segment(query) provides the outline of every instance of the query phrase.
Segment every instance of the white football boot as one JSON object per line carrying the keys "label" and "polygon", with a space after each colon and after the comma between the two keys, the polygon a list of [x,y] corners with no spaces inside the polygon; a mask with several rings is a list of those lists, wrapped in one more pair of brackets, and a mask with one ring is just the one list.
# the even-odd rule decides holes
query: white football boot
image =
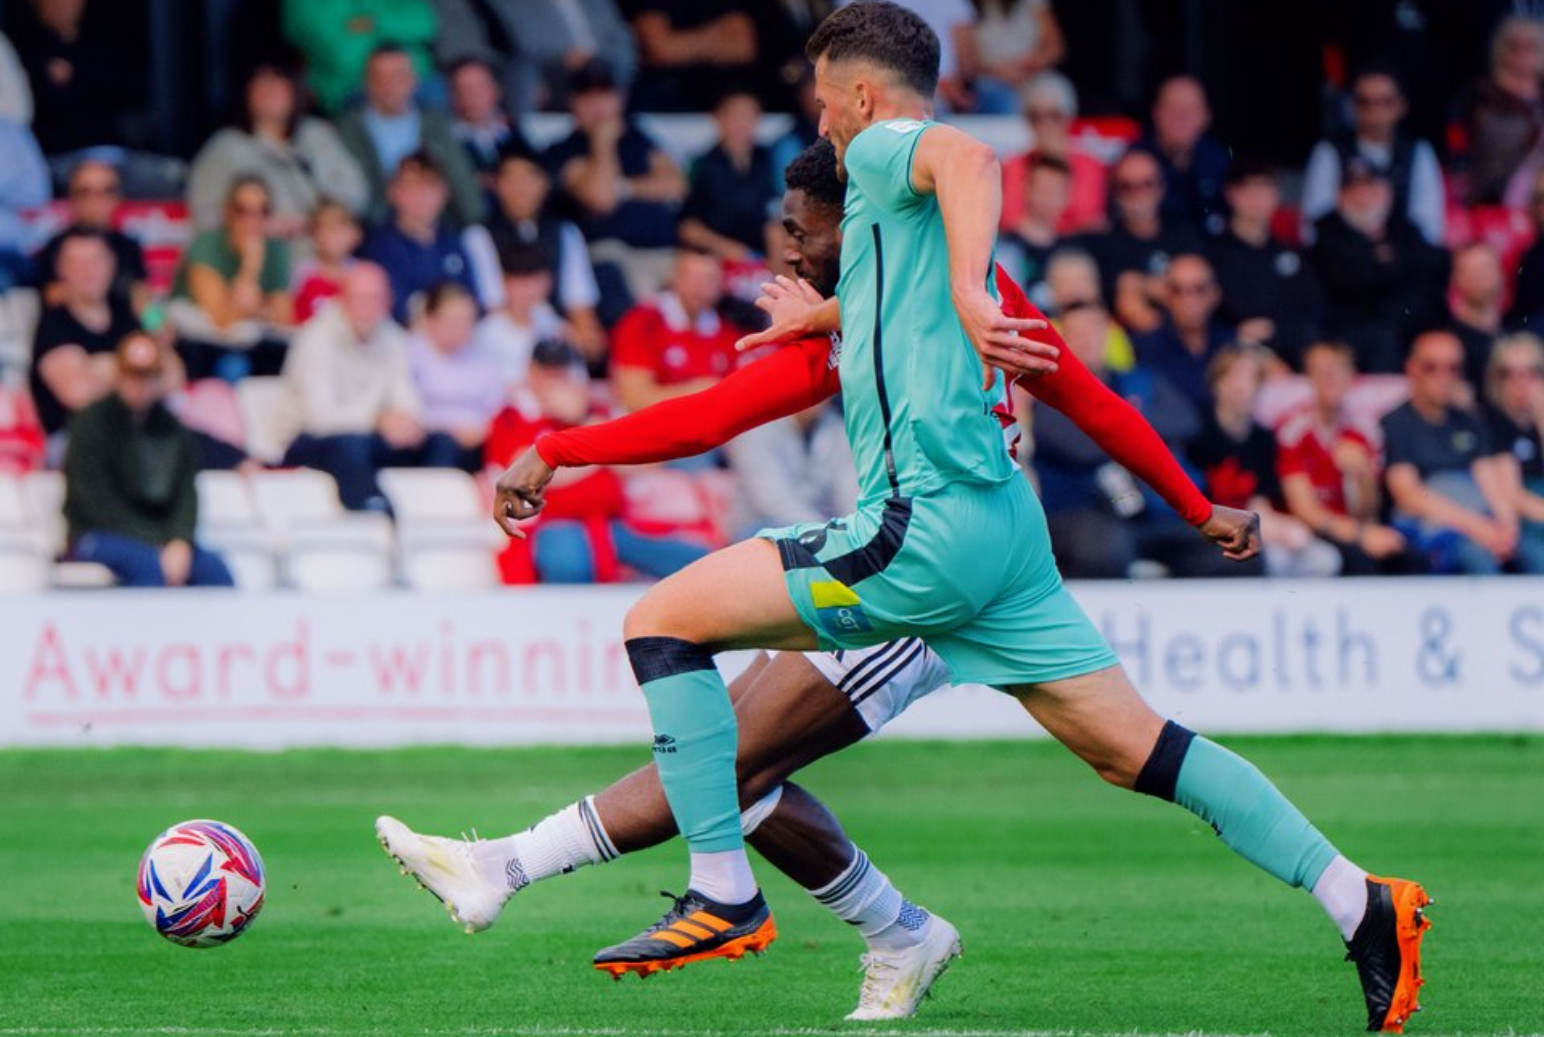
{"label": "white football boot", "polygon": [[898,952],[869,952],[862,956],[864,976],[858,1007],[845,1018],[851,1021],[891,1020],[911,1017],[936,980],[946,971],[953,959],[963,954],[958,930],[943,918],[933,915],[929,921],[927,934],[917,946]]}
{"label": "white football boot", "polygon": [[497,920],[510,894],[487,880],[474,858],[472,841],[417,834],[395,818],[383,816],[377,819],[375,827],[378,838],[385,851],[400,865],[402,873],[414,877],[419,885],[440,900],[453,918],[469,934],[487,929]]}

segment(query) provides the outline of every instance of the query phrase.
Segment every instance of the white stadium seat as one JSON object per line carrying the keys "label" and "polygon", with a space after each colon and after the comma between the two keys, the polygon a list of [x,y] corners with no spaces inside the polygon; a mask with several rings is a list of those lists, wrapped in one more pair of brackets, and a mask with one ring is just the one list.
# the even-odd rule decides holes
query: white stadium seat
{"label": "white stadium seat", "polygon": [[248,480],[239,473],[230,471],[203,471],[197,477],[199,509],[198,538],[200,544],[220,554],[230,568],[238,587],[245,590],[270,590],[278,584],[278,539],[262,522]]}
{"label": "white stadium seat", "polygon": [[258,472],[249,478],[254,500],[263,523],[283,547],[285,583],[305,591],[366,591],[386,588],[392,581],[392,532],[390,520],[383,514],[344,511],[334,481],[327,473],[306,469]]}
{"label": "white stadium seat", "polygon": [[488,588],[499,584],[496,556],[504,538],[488,514],[475,479],[458,469],[385,469],[377,476],[394,512],[397,529],[399,566],[404,583],[417,590],[459,590]]}
{"label": "white stadium seat", "polygon": [[49,585],[51,573],[51,558],[46,539],[27,502],[20,479],[11,475],[0,475],[0,594],[22,594],[43,590]]}
{"label": "white stadium seat", "polygon": [[[37,530],[45,545],[46,554],[51,558],[63,554],[67,546],[67,529],[63,511],[65,485],[62,473],[55,471],[35,471],[23,476],[23,497]],[[61,561],[53,564],[51,586],[63,589],[91,589],[114,586],[115,578],[105,566],[89,562]]]}

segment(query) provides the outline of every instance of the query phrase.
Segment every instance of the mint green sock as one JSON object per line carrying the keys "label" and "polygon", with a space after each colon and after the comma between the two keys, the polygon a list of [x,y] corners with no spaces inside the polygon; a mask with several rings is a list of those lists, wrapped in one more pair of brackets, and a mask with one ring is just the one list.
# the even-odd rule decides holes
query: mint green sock
{"label": "mint green sock", "polygon": [[1291,886],[1311,889],[1338,852],[1257,768],[1239,756],[1200,736],[1193,737],[1180,765],[1173,800],[1210,824],[1222,839],[1235,852]]}
{"label": "mint green sock", "polygon": [[726,686],[706,649],[672,637],[629,638],[626,645],[636,676],[645,696],[655,734],[654,761],[679,830],[692,852],[705,853],[744,849],[736,775],[737,724]]}

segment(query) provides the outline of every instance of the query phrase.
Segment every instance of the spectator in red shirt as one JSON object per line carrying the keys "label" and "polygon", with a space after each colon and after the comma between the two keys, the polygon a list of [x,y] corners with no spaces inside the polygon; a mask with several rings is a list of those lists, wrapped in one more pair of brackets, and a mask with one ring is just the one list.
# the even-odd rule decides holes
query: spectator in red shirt
{"label": "spectator in red shirt", "polygon": [[1056,229],[1063,235],[1100,230],[1105,226],[1107,215],[1107,172],[1103,163],[1092,155],[1074,148],[1069,128],[1077,115],[1077,96],[1072,83],[1058,72],[1045,72],[1035,77],[1022,88],[1023,112],[1034,137],[1033,150],[1003,162],[1003,194],[1001,224],[1003,230],[1010,230],[1020,221],[1026,202],[1027,182],[1033,160],[1042,156],[1061,159],[1071,170],[1071,187],[1069,203]]}
{"label": "spectator in red shirt", "polygon": [[302,265],[295,276],[295,315],[297,323],[307,322],[323,304],[341,293],[344,274],[353,261],[353,254],[363,241],[363,231],[357,219],[349,209],[340,202],[324,201],[313,214],[311,224],[312,259]]}
{"label": "spectator in red shirt", "polygon": [[736,367],[735,341],[745,332],[722,318],[717,308],[722,296],[723,274],[717,258],[698,252],[683,250],[678,253],[669,284],[653,301],[636,307],[623,318],[613,333],[613,383],[618,399],[627,410],[638,410],[666,399],[697,392],[716,383]]}
{"label": "spectator in red shirt", "polygon": [[1277,430],[1278,468],[1286,509],[1341,553],[1343,575],[1407,574],[1424,571],[1425,566],[1398,531],[1377,521],[1381,508],[1378,433],[1357,427],[1347,416],[1343,404],[1356,376],[1353,350],[1341,342],[1320,342],[1309,345],[1303,357],[1304,370],[1314,393],[1311,405],[1288,418]]}
{"label": "spectator in red shirt", "polygon": [[[708,548],[679,537],[642,535],[624,521],[626,501],[622,479],[610,467],[594,466],[560,472],[549,487],[543,512],[527,526],[528,539],[511,539],[499,558],[501,574],[508,584],[617,582],[627,567],[657,578],[668,575],[706,554]],[[486,464],[499,472],[544,435],[588,423],[594,416],[589,379],[583,358],[573,346],[551,338],[538,344],[532,355],[526,385],[517,404],[505,409],[494,419],[485,447]]]}

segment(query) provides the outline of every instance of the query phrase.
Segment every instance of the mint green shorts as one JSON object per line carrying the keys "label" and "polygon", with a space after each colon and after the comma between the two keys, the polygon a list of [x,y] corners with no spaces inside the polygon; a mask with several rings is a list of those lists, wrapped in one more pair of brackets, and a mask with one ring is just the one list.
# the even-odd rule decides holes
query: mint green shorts
{"label": "mint green shorts", "polygon": [[778,545],[789,593],[803,621],[817,634],[822,650],[858,648],[908,636],[922,637],[947,664],[955,683],[979,683],[999,687],[1047,682],[1092,673],[1117,664],[1115,653],[1065,588],[1056,569],[1042,508],[1025,479],[994,485],[954,484],[926,497],[891,500],[830,522],[763,530],[756,535]]}

